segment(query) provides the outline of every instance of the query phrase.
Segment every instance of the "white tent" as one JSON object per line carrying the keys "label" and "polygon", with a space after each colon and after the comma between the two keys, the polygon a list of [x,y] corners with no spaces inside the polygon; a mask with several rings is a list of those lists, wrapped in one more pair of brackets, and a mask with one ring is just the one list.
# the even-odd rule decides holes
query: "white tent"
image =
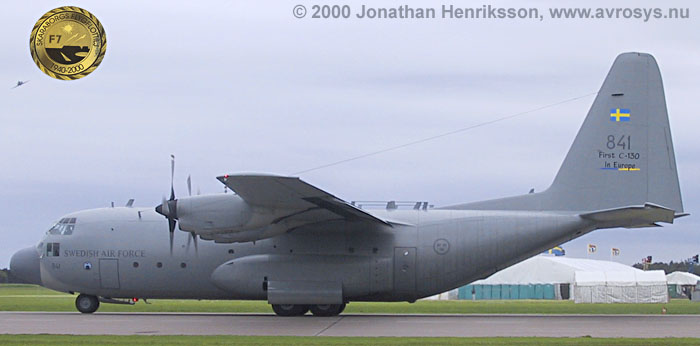
{"label": "white tent", "polygon": [[[500,285],[503,292],[505,286],[543,285],[554,286],[554,299],[574,299],[577,303],[584,302],[599,302],[603,303],[624,302],[666,302],[668,298],[666,279],[663,271],[645,271],[616,262],[562,257],[543,256],[539,255],[531,258],[498,272],[487,278],[473,282],[469,286],[491,286],[491,290]],[[470,299],[472,290],[470,287],[462,299]],[[532,299],[534,298],[521,295],[519,299]],[[501,298],[482,298],[486,299],[503,299]]]}
{"label": "white tent", "polygon": [[574,294],[575,303],[664,303],[668,301],[666,277],[662,270],[646,271],[635,269],[631,271],[575,271]]}
{"label": "white tent", "polygon": [[666,276],[669,287],[669,293],[671,298],[678,298],[689,297],[695,286],[698,282],[700,280],[700,276],[691,273],[685,272],[676,271],[676,272],[671,273]]}
{"label": "white tent", "polygon": [[695,285],[700,280],[700,276],[691,273],[685,272],[675,271],[665,276],[669,285]]}
{"label": "white tent", "polygon": [[641,270],[615,262],[585,259],[544,256],[536,256],[500,271],[485,279],[476,281],[471,284],[475,285],[520,284],[547,284],[566,283],[573,284],[575,272],[579,271],[590,272],[633,272]]}

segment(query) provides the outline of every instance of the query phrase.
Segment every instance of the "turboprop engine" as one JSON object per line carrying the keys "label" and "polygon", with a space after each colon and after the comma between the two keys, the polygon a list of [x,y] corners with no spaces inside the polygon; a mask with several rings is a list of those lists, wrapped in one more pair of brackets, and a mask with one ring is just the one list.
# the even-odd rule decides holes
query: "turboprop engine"
{"label": "turboprop engine", "polygon": [[213,240],[217,242],[242,242],[253,241],[271,237],[282,233],[288,229],[284,225],[274,221],[288,214],[287,210],[251,206],[239,196],[234,194],[213,194],[207,195],[191,196],[170,200],[156,207],[156,211],[170,219],[177,220],[180,230],[198,235],[205,240]]}

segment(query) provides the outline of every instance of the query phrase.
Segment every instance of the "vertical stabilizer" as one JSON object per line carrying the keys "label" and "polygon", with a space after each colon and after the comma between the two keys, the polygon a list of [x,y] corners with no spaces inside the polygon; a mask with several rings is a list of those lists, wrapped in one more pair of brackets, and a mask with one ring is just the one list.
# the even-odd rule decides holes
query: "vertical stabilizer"
{"label": "vertical stabilizer", "polygon": [[550,208],[573,210],[596,210],[633,205],[641,205],[650,202],[679,212],[683,210],[663,86],[659,68],[652,55],[641,53],[626,53],[618,56],[606,78],[551,187],[547,192]]}
{"label": "vertical stabilizer", "polygon": [[459,205],[458,209],[593,211],[652,203],[682,214],[683,209],[661,75],[654,57],[644,53],[625,53],[618,56],[608,74],[552,185],[545,192],[514,197]]}

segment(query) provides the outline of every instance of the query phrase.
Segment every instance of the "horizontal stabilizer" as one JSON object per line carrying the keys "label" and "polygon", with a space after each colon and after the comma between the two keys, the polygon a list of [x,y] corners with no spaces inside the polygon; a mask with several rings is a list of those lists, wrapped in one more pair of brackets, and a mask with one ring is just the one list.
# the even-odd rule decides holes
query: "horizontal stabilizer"
{"label": "horizontal stabilizer", "polygon": [[658,227],[657,222],[673,223],[673,221],[676,217],[675,211],[649,202],[642,206],[630,206],[626,207],[609,209],[580,214],[581,218],[595,222],[598,228],[625,227],[626,228],[652,227]]}

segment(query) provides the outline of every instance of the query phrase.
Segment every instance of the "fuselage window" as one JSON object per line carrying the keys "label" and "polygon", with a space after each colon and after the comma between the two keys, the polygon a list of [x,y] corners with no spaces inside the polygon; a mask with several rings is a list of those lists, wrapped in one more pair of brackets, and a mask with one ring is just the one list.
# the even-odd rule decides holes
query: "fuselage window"
{"label": "fuselage window", "polygon": [[58,257],[60,254],[60,243],[47,243],[46,246],[46,256],[49,257]]}

